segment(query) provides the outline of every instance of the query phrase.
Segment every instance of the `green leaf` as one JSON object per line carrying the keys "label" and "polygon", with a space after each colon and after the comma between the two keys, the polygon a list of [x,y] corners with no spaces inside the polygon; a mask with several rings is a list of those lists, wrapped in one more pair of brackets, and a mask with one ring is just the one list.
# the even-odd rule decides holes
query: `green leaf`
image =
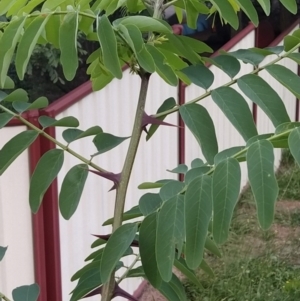
{"label": "green leaf", "polygon": [[4,247],[0,246],[0,263],[2,261],[4,257],[8,247]]}
{"label": "green leaf", "polygon": [[158,269],[162,279],[167,282],[171,281],[172,275],[172,267],[174,262],[175,256],[175,248],[176,246],[180,255],[185,237],[184,216],[184,199],[182,195],[177,195],[164,203],[158,215],[156,238],[156,258],[158,266]]}
{"label": "green leaf", "polygon": [[163,187],[164,184],[163,183],[155,182],[156,183],[150,182],[145,182],[141,184],[138,187],[138,189],[154,189]]}
{"label": "green leaf", "polygon": [[40,124],[44,129],[50,127],[55,127],[53,126],[60,127],[75,127],[79,126],[79,122],[76,118],[71,116],[67,117],[63,117],[62,119],[58,120],[55,119],[47,116],[40,116],[38,119],[38,120]]}
{"label": "green leaf", "polygon": [[20,79],[23,80],[26,72],[28,63],[39,38],[43,31],[51,15],[52,14],[45,15],[41,15],[37,17],[33,20],[25,31],[19,43],[17,51],[16,56],[15,64],[17,73]]}
{"label": "green leaf", "polygon": [[14,108],[18,113],[22,113],[26,111],[37,109],[39,109],[47,107],[49,103],[47,98],[42,96],[37,99],[32,103],[28,103],[20,101],[14,101],[12,105]]}
{"label": "green leaf", "polygon": [[299,65],[300,65],[300,53],[292,53],[290,54],[289,54],[286,56],[294,61]]}
{"label": "green leaf", "polygon": [[270,119],[275,127],[282,123],[289,122],[290,120],[287,112],[283,102],[278,95],[269,84],[260,77],[255,75],[248,74],[248,75],[243,76],[239,79],[237,81],[239,87],[246,96],[248,97],[262,109]]}
{"label": "green leaf", "polygon": [[79,300],[94,289],[102,284],[99,267],[100,265],[100,261],[95,261],[97,262],[92,262],[89,269],[85,271],[82,276],[81,276],[77,285],[73,291],[72,294],[70,301],[75,301]]}
{"label": "green leaf", "polygon": [[231,4],[226,0],[211,0],[210,2],[216,7],[222,17],[223,18],[236,30],[238,29],[239,25],[239,21],[235,11],[234,10]]}
{"label": "green leaf", "polygon": [[98,20],[97,29],[97,33],[99,41],[101,46],[103,57],[103,62],[105,66],[116,78],[121,79],[122,77],[122,71],[117,50],[117,42],[115,34],[112,26],[106,15],[102,15]]}
{"label": "green leaf", "polygon": [[141,278],[139,277],[145,278],[145,274],[144,270],[142,266],[140,266],[134,269],[131,269],[128,273],[126,278],[133,278],[137,277]]}
{"label": "green leaf", "polygon": [[156,255],[155,256],[156,251],[155,247],[156,243],[156,239],[157,233],[156,235],[157,223],[157,213],[155,212],[146,217],[143,221],[140,227],[139,232],[139,247],[141,258],[141,260],[145,274],[148,280],[153,287],[156,288],[160,287],[162,280],[158,269]]}
{"label": "green leaf", "polygon": [[203,175],[210,171],[211,168],[208,166],[200,166],[202,167],[193,168],[186,173],[184,180],[185,180],[185,184],[188,185],[195,179],[198,177]]}
{"label": "green leaf", "polygon": [[98,91],[102,89],[112,81],[114,77],[110,74],[107,75],[103,73],[101,74],[95,78],[92,78],[92,87],[93,91]]}
{"label": "green leaf", "polygon": [[10,8],[14,3],[13,1],[7,0],[2,0],[0,3],[0,15],[5,15]]}
{"label": "green leaf", "polygon": [[104,249],[101,262],[100,269],[100,275],[104,284],[108,281],[110,275],[115,268],[118,262],[124,253],[128,248],[132,242],[134,238],[137,231],[137,225],[134,223],[128,223],[130,224],[125,224],[118,228],[110,237]]}
{"label": "green leaf", "polygon": [[33,174],[31,178],[30,184],[29,197],[30,206],[33,213],[37,213],[42,201],[44,195],[50,185],[57,176],[63,164],[64,158],[64,151],[60,149],[52,149],[45,153],[41,158],[37,164]]}
{"label": "green leaf", "polygon": [[114,148],[130,137],[118,137],[108,133],[99,133],[94,137],[93,142],[96,147],[98,151],[97,153],[92,156],[95,156],[104,153]]}
{"label": "green leaf", "polygon": [[284,51],[288,52],[290,51],[296,46],[300,43],[300,38],[293,36],[292,36],[289,35],[284,37]]}
{"label": "green leaf", "polygon": [[212,184],[211,177],[204,175],[193,180],[189,185],[185,194],[185,216],[186,238],[186,246],[185,250],[186,262],[189,268],[194,269],[198,268],[203,258],[204,246],[208,230],[208,226],[212,216]]}
{"label": "green leaf", "polygon": [[233,78],[239,73],[240,69],[240,62],[234,57],[226,55],[218,55],[218,56],[212,59],[204,59],[208,62],[214,65],[223,71],[231,78]]}
{"label": "green leaf", "polygon": [[78,22],[78,17],[79,17],[77,12],[73,12],[66,15],[65,16],[59,30],[59,44],[61,52],[60,59],[63,68],[63,72],[66,79],[70,81],[74,79],[78,66],[77,42]]}
{"label": "green leaf", "polygon": [[285,123],[280,125],[275,129],[275,133],[276,135],[281,134],[295,128],[300,127],[300,122],[287,122],[289,123]]}
{"label": "green leaf", "polygon": [[4,127],[14,116],[8,113],[4,112],[5,113],[0,113],[0,129]]}
{"label": "green leaf", "polygon": [[194,169],[192,168],[202,167],[204,164],[203,160],[202,160],[199,158],[195,158],[191,163],[191,168]]}
{"label": "green leaf", "polygon": [[160,190],[159,194],[161,199],[163,202],[168,200],[181,193],[183,190],[185,186],[185,184],[181,182],[177,181],[172,181],[167,183],[160,189]]}
{"label": "green leaf", "polygon": [[11,63],[12,58],[18,41],[20,36],[23,29],[24,24],[27,18],[27,17],[23,16],[21,17],[11,21],[6,28],[0,40],[0,88],[3,88],[5,84],[8,70]]}
{"label": "green leaf", "polygon": [[249,180],[256,203],[257,208],[258,220],[262,229],[267,230],[271,226],[274,216],[275,203],[278,195],[278,185],[275,177],[274,168],[274,158],[273,147],[270,141],[264,140],[260,140],[250,146],[247,152],[247,160],[248,174]]}
{"label": "green leaf", "polygon": [[269,66],[265,68],[270,75],[271,75],[279,82],[284,86],[298,98],[300,98],[300,77],[294,73],[294,72],[287,68],[283,66],[274,64]]}
{"label": "green leaf", "polygon": [[172,29],[170,25],[166,22],[165,21],[146,16],[138,15],[136,16],[130,16],[119,19],[113,22],[114,27],[115,25],[117,28],[119,24],[121,24],[125,26],[133,24],[133,25],[137,26],[140,31],[143,32],[147,32],[152,31],[165,34],[172,33]]}
{"label": "green leaf", "polygon": [[[126,221],[129,220],[143,216],[143,215],[140,210],[139,206],[134,206],[129,210],[123,213],[122,217],[122,221]],[[107,220],[102,224],[102,226],[111,225],[113,222],[113,218],[111,218]]]}
{"label": "green leaf", "polygon": [[185,105],[180,107],[179,111],[182,118],[184,122],[193,134],[195,137],[201,148],[202,152],[208,163],[213,164],[214,160],[214,156],[218,153],[218,147],[214,125],[212,120],[209,114],[206,109],[202,106],[198,104],[191,104]]}
{"label": "green leaf", "polygon": [[178,79],[172,68],[168,65],[164,63],[165,58],[163,54],[155,47],[149,44],[146,44],[146,48],[152,56],[154,60],[154,62],[156,66],[156,71],[163,80],[167,83],[173,86],[177,86],[178,84]]}
{"label": "green leaf", "polygon": [[245,99],[234,89],[230,87],[221,87],[212,91],[211,95],[213,100],[218,106],[224,114],[241,135],[245,141],[258,134],[254,121],[252,113]]}
{"label": "green leaf", "polygon": [[205,249],[212,253],[213,254],[220,258],[222,257],[222,255],[215,242],[211,238],[207,237],[205,241]]}
{"label": "green leaf", "polygon": [[[214,164],[216,165],[223,161],[228,159],[229,158],[234,156],[241,151],[245,149],[245,146],[238,146],[230,148],[229,148],[222,151],[215,156],[214,160]],[[243,155],[236,158],[239,162],[247,160],[245,158],[245,155]]]}
{"label": "green leaf", "polygon": [[267,16],[271,15],[270,14],[271,9],[270,0],[257,0],[258,2],[261,6]]}
{"label": "green leaf", "polygon": [[93,136],[103,132],[100,126],[94,126],[84,131],[77,129],[68,129],[63,132],[62,135],[64,139],[67,143],[70,143],[76,140],[78,140],[89,136]]}
{"label": "green leaf", "polygon": [[15,87],[14,81],[8,76],[7,75],[4,83],[4,84],[2,88],[5,90],[6,89],[14,89]]}
{"label": "green leaf", "polygon": [[163,49],[159,48],[159,51],[163,54],[165,58],[165,62],[172,68],[175,70],[180,70],[188,66],[188,64],[181,59],[178,55],[170,51]]}
{"label": "green leaf", "polygon": [[197,276],[194,271],[187,267],[186,263],[183,258],[178,258],[180,259],[175,259],[174,264],[175,267],[183,274],[187,277],[187,279],[197,286],[201,288],[203,287],[201,283],[199,281]]}
{"label": "green leaf", "polygon": [[288,140],[289,147],[292,154],[296,161],[297,161],[298,165],[300,165],[300,150],[299,146],[300,136],[300,127],[299,127],[295,129],[290,133]]}
{"label": "green leaf", "polygon": [[195,52],[198,53],[213,53],[213,49],[203,42],[194,38],[193,38],[186,36],[181,35],[177,35],[174,37],[182,43],[182,44],[191,49]]}
{"label": "green leaf", "polygon": [[229,229],[235,206],[237,203],[240,191],[241,179],[241,172],[239,164],[237,160],[233,158],[230,158],[221,162],[216,166],[213,176],[213,236],[217,244],[222,244],[228,239]]}
{"label": "green leaf", "polygon": [[84,187],[88,174],[88,165],[84,164],[80,164],[71,168],[66,175],[63,180],[59,196],[59,205],[60,211],[63,217],[67,220],[69,220],[76,210],[78,206]]}
{"label": "green leaf", "polygon": [[[171,98],[166,99],[159,108],[158,107],[157,113],[160,113],[170,109],[176,106],[176,102],[174,98],[173,97],[169,97]],[[146,137],[146,141],[148,141],[153,135],[156,131],[158,129],[159,125],[153,125],[155,124],[151,125],[149,129]],[[159,120],[164,120],[166,116],[162,116],[157,118]]]}
{"label": "green leaf", "polygon": [[151,73],[155,72],[155,64],[153,59],[151,55],[147,50],[145,47],[145,43],[144,43],[141,31],[139,30],[137,26],[129,24],[125,26],[124,27],[121,23],[119,26],[119,30],[121,31],[122,35],[135,54],[139,63],[143,69],[144,69],[148,72]]}
{"label": "green leaf", "polygon": [[214,274],[212,270],[204,259],[203,259],[200,265],[200,268],[205,272],[211,277],[214,277]]}
{"label": "green leaf", "polygon": [[188,170],[188,169],[187,165],[183,164],[178,165],[176,168],[175,168],[171,170],[166,170],[172,173],[185,174]]}
{"label": "green leaf", "polygon": [[35,141],[38,136],[37,132],[33,130],[28,130],[18,134],[6,143],[0,151],[0,175],[2,175],[5,171],[14,161],[17,157]]}
{"label": "green leaf", "polygon": [[149,215],[156,211],[160,208],[163,202],[159,194],[149,193],[147,193],[140,198],[139,203],[139,208],[141,213],[145,216]]}
{"label": "green leaf", "polygon": [[179,71],[185,74],[190,80],[191,82],[200,87],[206,90],[211,86],[214,80],[214,75],[206,66],[198,64],[200,65],[192,65],[181,70]]}
{"label": "green leaf", "polygon": [[265,134],[258,135],[254,137],[253,137],[247,141],[246,147],[248,147],[254,143],[260,140],[264,140],[269,138],[273,136],[273,133],[267,133]]}
{"label": "green leaf", "polygon": [[297,2],[294,0],[280,0],[280,1],[286,9],[290,11],[292,14],[296,14],[298,9],[297,6]]}
{"label": "green leaf", "polygon": [[59,35],[59,31],[61,24],[61,19],[59,15],[50,15],[50,18],[45,26],[45,34],[46,40],[56,48],[59,49],[60,47]]}
{"label": "green leaf", "polygon": [[253,24],[257,27],[259,23],[258,15],[256,9],[255,9],[251,0],[236,0],[236,2],[241,8],[245,13]]}
{"label": "green leaf", "polygon": [[16,301],[37,301],[38,297],[40,293],[40,289],[38,285],[36,284],[31,284],[33,285],[28,285],[22,286],[15,288],[12,292],[13,300]]}
{"label": "green leaf", "polygon": [[10,102],[22,101],[23,102],[28,102],[28,94],[25,90],[21,89],[17,89],[15,90],[1,100],[1,101]]}
{"label": "green leaf", "polygon": [[251,50],[252,49],[239,49],[239,50],[232,52],[226,54],[234,57],[244,62],[245,63],[249,63],[253,65],[253,66],[257,66],[264,60],[265,56],[265,55],[262,54]]}
{"label": "green leaf", "polygon": [[170,301],[185,301],[186,299],[185,293],[181,283],[179,279],[173,274],[172,275],[172,280],[171,278],[170,282],[162,282],[161,286],[157,289]]}

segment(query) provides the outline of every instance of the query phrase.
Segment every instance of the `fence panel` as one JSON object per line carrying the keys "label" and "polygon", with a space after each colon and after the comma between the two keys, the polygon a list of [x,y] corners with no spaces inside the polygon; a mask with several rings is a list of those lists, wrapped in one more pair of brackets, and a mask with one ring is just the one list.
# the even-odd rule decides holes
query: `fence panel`
{"label": "fence panel", "polygon": [[[219,146],[219,151],[235,146],[244,145],[245,143],[241,136],[210,97],[208,97],[199,103],[207,109],[214,123]],[[186,143],[185,148],[185,159],[188,166],[194,158],[199,158],[204,159],[199,146],[194,137],[187,128],[185,134]],[[227,51],[234,51],[241,48],[247,48],[254,47],[255,32],[254,30],[249,33],[233,47]],[[218,87],[230,81],[230,77],[214,66],[211,66],[210,69],[215,75],[214,83],[212,88]],[[204,90],[194,85],[191,85],[186,88],[186,101],[193,99],[205,92]],[[254,69],[250,64],[245,64],[241,63],[241,69],[237,77],[250,72]],[[241,189],[247,182],[247,172],[245,163],[241,163],[242,173],[242,178]],[[234,84],[233,88],[238,90],[237,86]],[[250,109],[253,105],[248,101]]]}
{"label": "fence panel", "polygon": [[[22,285],[26,285],[34,283],[34,267],[33,244],[32,225],[31,214],[28,201],[29,182],[30,176],[28,154],[28,150],[25,150],[11,165],[0,178],[0,246],[9,246],[5,256],[0,265],[0,291],[6,294],[10,299],[12,289]],[[0,150],[7,141],[8,141],[14,136],[27,129],[23,126],[17,126],[13,127],[8,127],[1,129]]]}
{"label": "fence panel", "polygon": [[[85,259],[91,252],[90,245],[95,239],[91,234],[100,234],[110,233],[112,227],[101,228],[102,223],[113,215],[115,191],[107,192],[112,187],[112,183],[94,174],[90,173],[83,193],[81,202],[77,211],[70,221],[66,221],[60,218],[61,257],[63,289],[63,300],[67,300],[68,295],[74,286],[69,280],[72,274],[82,267]],[[96,124],[102,127],[103,131],[122,137],[130,136],[133,124],[135,108],[137,103],[140,83],[139,77],[130,75],[126,70],[121,81],[115,80],[104,89],[90,94],[60,114],[56,118],[73,115],[80,120],[80,128],[85,129]],[[137,190],[137,186],[143,181],[154,181],[165,178],[172,178],[176,177],[165,170],[177,167],[178,159],[178,136],[176,127],[161,127],[147,143],[143,132],[141,144],[139,148],[127,196],[126,210],[138,204],[139,198],[144,192]],[[151,77],[146,109],[147,114],[153,114],[164,100],[171,96],[177,99],[177,88],[168,86],[156,74]],[[121,171],[128,145],[128,141],[125,142],[108,153],[95,157],[93,161],[111,172],[117,173]],[[90,138],[70,144],[73,149],[88,157],[97,152]],[[65,162],[61,173],[57,179],[60,187],[65,173],[75,164],[80,163],[76,158],[66,155]],[[125,280],[121,286],[132,294],[140,283],[141,279]],[[170,123],[177,124],[177,116],[174,114],[165,119]],[[57,129],[57,136],[60,140],[62,130]],[[124,264],[129,264],[132,259],[130,255]],[[90,299],[98,301],[99,297],[95,297]]]}

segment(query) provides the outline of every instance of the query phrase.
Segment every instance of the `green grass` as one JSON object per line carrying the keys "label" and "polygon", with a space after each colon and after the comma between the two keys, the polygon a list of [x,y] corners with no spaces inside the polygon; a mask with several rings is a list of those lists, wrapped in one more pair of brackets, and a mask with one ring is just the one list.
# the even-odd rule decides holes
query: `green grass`
{"label": "green grass", "polygon": [[[203,285],[204,290],[186,281],[185,286],[189,301],[300,301],[300,207],[289,209],[287,205],[292,206],[291,202],[281,204],[281,209],[276,210],[275,220],[276,226],[267,231],[262,231],[259,227],[257,222],[255,204],[251,189],[247,188],[242,194],[233,218],[230,237],[227,243],[221,247],[224,256],[221,260],[208,256],[207,260],[215,271],[215,277],[211,278],[199,270],[199,278]],[[286,201],[300,201],[300,169],[289,152],[284,152],[277,176],[279,188],[279,200]]]}

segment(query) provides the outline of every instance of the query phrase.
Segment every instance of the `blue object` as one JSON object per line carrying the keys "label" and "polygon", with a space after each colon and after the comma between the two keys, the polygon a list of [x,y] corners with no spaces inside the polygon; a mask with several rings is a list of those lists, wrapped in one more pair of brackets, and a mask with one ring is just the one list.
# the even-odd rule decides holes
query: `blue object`
{"label": "blue object", "polygon": [[208,27],[207,15],[200,14],[198,17],[197,22],[197,28],[195,29],[190,28],[187,24],[183,24],[183,35],[190,35],[194,34],[198,32],[201,32],[209,28]]}

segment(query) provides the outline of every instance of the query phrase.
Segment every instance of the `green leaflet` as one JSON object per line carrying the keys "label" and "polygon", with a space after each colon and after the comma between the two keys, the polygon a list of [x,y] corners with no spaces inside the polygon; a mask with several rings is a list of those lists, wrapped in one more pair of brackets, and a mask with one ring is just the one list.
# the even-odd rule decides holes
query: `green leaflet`
{"label": "green leaflet", "polygon": [[203,42],[194,38],[189,37],[187,36],[179,35],[175,35],[174,38],[178,40],[186,47],[188,47],[197,53],[213,53],[213,49]]}
{"label": "green leaflet", "polygon": [[177,167],[171,170],[166,170],[172,173],[183,174],[185,174],[188,170],[188,166],[184,164],[179,164]]}
{"label": "green leaflet", "polygon": [[114,26],[118,27],[119,24],[126,26],[130,24],[133,24],[138,27],[141,32],[147,32],[152,31],[165,34],[172,33],[172,29],[170,25],[166,22],[162,20],[152,18],[147,16],[143,16],[139,15],[140,16],[130,16],[119,19],[118,19],[114,22]]}
{"label": "green leaflet", "polygon": [[298,98],[300,98],[300,77],[286,67],[279,65],[271,65],[265,68],[269,74],[270,74],[278,81],[284,86]]}
{"label": "green leaflet", "polygon": [[70,219],[75,212],[78,206],[84,187],[88,174],[88,165],[84,164],[80,164],[71,168],[66,175],[62,183],[62,184],[59,196],[59,205],[60,211],[62,215],[66,220]]}
{"label": "green leaflet", "polygon": [[182,258],[178,258],[180,259],[175,259],[174,264],[175,267],[187,277],[189,281],[190,281],[194,284],[202,288],[202,286],[198,279],[198,278],[193,270],[192,270],[187,266],[185,260]]}
{"label": "green leaflet", "polygon": [[172,269],[175,257],[175,246],[178,250],[178,254],[180,254],[183,246],[183,242],[185,237],[184,214],[184,199],[182,195],[177,195],[164,203],[158,215],[156,238],[156,258],[158,266],[158,269],[162,279],[167,282],[171,281],[172,275]]}
{"label": "green leaflet", "polygon": [[200,166],[202,167],[198,167],[190,169],[185,175],[185,176],[184,180],[186,185],[188,185],[196,178],[200,176],[205,174],[210,171],[211,168],[208,166]]}
{"label": "green leaflet", "polygon": [[239,23],[237,15],[232,6],[227,0],[211,0],[211,3],[217,8],[221,15],[233,28],[237,30],[239,26]]}
{"label": "green leaflet", "polygon": [[141,31],[139,30],[137,26],[129,24],[125,26],[121,24],[118,27],[120,31],[121,31],[124,38],[135,54],[140,65],[140,66],[148,72],[151,73],[155,72],[155,66],[154,61],[151,55],[147,50],[144,43]]}
{"label": "green leaflet", "polygon": [[58,120],[55,119],[47,116],[40,116],[38,119],[38,120],[40,124],[44,129],[50,127],[55,127],[53,126],[60,127],[75,127],[79,126],[79,122],[75,117],[71,116],[67,117],[63,117],[62,119]]}
{"label": "green leaflet", "polygon": [[15,90],[8,95],[1,99],[1,101],[12,102],[20,101],[24,102],[28,102],[28,93],[24,90],[19,88]]}
{"label": "green leaflet", "polygon": [[196,10],[191,1],[184,1],[186,13],[187,25],[191,28],[197,29],[197,21],[199,14]]}
{"label": "green leaflet", "polygon": [[65,16],[59,30],[59,44],[61,52],[60,59],[63,68],[63,72],[67,80],[71,81],[75,77],[78,66],[77,43],[78,21],[78,12],[71,12]]}
{"label": "green leaflet", "polygon": [[157,260],[155,255],[156,251],[155,249],[157,232],[156,233],[157,225],[157,213],[155,212],[146,217],[143,221],[140,227],[139,232],[139,246],[142,264],[146,276],[151,285],[156,288],[160,287],[162,281],[157,265]]}
{"label": "green leaflet", "polygon": [[214,160],[214,156],[218,153],[218,147],[214,125],[212,120],[207,110],[202,106],[198,104],[191,104],[185,105],[180,107],[179,111],[182,118],[184,122],[193,134],[195,137],[201,148],[202,152],[208,163],[213,164]]}
{"label": "green leaflet", "polygon": [[271,8],[270,0],[257,0],[258,2],[261,6],[267,16],[269,16]]}
{"label": "green leaflet", "polygon": [[300,165],[300,150],[299,146],[300,136],[300,127],[299,127],[295,129],[290,133],[288,140],[290,150],[292,154],[296,161],[297,161],[298,165]]}
{"label": "green leaflet", "polygon": [[4,127],[13,117],[14,116],[8,113],[4,112],[5,113],[0,113],[0,129]]}
{"label": "green leaflet", "polygon": [[94,137],[93,142],[96,147],[98,151],[97,153],[92,156],[95,156],[104,153],[112,149],[117,146],[130,137],[118,137],[108,133],[99,133]]}
{"label": "green leaflet", "polygon": [[[251,21],[257,28],[259,21],[257,12],[253,5],[251,0],[236,0],[237,4],[239,4],[239,5]],[[295,0],[291,0],[293,1]]]}
{"label": "green leaflet", "polygon": [[100,260],[93,262],[88,265],[88,269],[85,269],[84,273],[80,276],[78,283],[75,288],[72,292],[72,296],[70,300],[71,301],[76,301],[82,299],[82,297],[94,289],[102,284],[99,267],[100,265]]}
{"label": "green leaflet", "polygon": [[45,26],[45,28],[46,40],[58,49],[60,48],[59,43],[59,29],[61,24],[60,16],[58,15],[50,15],[50,18]]}
{"label": "green leaflet", "polygon": [[242,92],[261,108],[265,112],[272,122],[275,127],[276,127],[280,124],[291,121],[289,117],[283,102],[278,95],[268,83],[259,76],[249,74],[244,76],[237,80],[238,85]]}
{"label": "green leaflet", "polygon": [[36,45],[38,40],[44,29],[46,24],[51,16],[49,13],[46,17],[43,15],[37,17],[33,20],[25,31],[19,43],[17,51],[16,56],[15,64],[17,73],[20,79],[23,80],[24,78],[29,60]]}
{"label": "green leaflet", "polygon": [[[143,216],[143,215],[140,210],[139,206],[134,206],[129,210],[123,213],[122,217],[122,221],[125,221],[133,219],[139,217]],[[113,222],[113,218],[111,218],[107,220],[102,224],[102,226],[111,225]]]}
{"label": "green leaflet", "polygon": [[300,65],[300,53],[292,53],[287,56],[287,57],[293,60],[299,65]]}
{"label": "green leaflet", "polygon": [[186,238],[186,249],[185,247],[186,262],[189,268],[194,269],[198,268],[203,258],[204,247],[207,235],[209,222],[210,222],[212,214],[212,182],[210,176],[204,175],[193,180],[189,185],[185,194],[185,216]]}
{"label": "green leaflet", "polygon": [[200,268],[211,277],[214,277],[214,273],[213,271],[204,259],[203,259],[200,265]]}
{"label": "green leaflet", "polygon": [[47,152],[43,155],[39,161],[36,166],[30,182],[29,199],[31,209],[33,213],[37,213],[43,199],[45,193],[53,181],[57,176],[63,164],[64,158],[64,151],[60,149],[52,149]]}
{"label": "green leaflet", "polygon": [[217,165],[213,174],[213,237],[217,244],[222,244],[228,239],[229,229],[234,209],[239,197],[241,180],[241,172],[239,164],[237,160],[233,158],[230,158],[221,162]]}
{"label": "green leaflet", "polygon": [[239,73],[240,69],[240,63],[235,57],[226,55],[218,55],[218,56],[212,59],[206,58],[205,60],[210,63],[214,65],[222,70],[231,78],[233,78]]}
{"label": "green leaflet", "polygon": [[[238,146],[230,148],[229,148],[222,151],[217,154],[214,159],[214,164],[216,165],[225,160],[236,155],[236,154],[245,149],[245,146]],[[245,154],[242,155],[236,158],[239,162],[245,161]]]}
{"label": "green leaflet", "polygon": [[19,113],[23,113],[23,112],[31,110],[44,108],[48,106],[48,100],[47,98],[42,96],[35,100],[34,102],[30,103],[25,102],[21,101],[17,101],[13,102],[12,106],[13,106],[15,110]]}
{"label": "green leaflet", "polygon": [[218,106],[224,114],[241,135],[245,141],[258,134],[253,118],[252,113],[246,101],[237,91],[230,87],[221,87],[212,91],[211,95],[213,100]]}
{"label": "green leaflet", "polygon": [[162,201],[166,201],[172,198],[182,192],[185,186],[185,184],[181,182],[177,181],[171,181],[167,183],[160,189],[159,195]]}
{"label": "green leaflet", "polygon": [[105,66],[112,74],[115,78],[121,79],[123,74],[122,75],[122,71],[117,50],[117,42],[115,34],[112,26],[106,15],[102,15],[98,20],[97,29],[97,35],[101,46],[103,57],[103,62]]}
{"label": "green leaflet", "polygon": [[291,49],[298,45],[300,42],[300,38],[299,38],[295,36],[294,36],[289,35],[284,37],[284,51],[288,52],[292,50]]}
{"label": "green leaflet", "polygon": [[118,228],[110,237],[104,249],[100,266],[100,275],[103,283],[107,282],[112,272],[115,268],[118,262],[123,255],[125,251],[129,248],[136,234],[137,230],[137,224],[133,223],[128,223],[130,224],[125,224]]}
{"label": "green leaflet", "polygon": [[62,135],[64,139],[67,143],[70,143],[77,140],[87,137],[96,135],[103,132],[100,126],[94,126],[84,131],[77,129],[66,129],[62,134]]}
{"label": "green leaflet", "polygon": [[6,13],[11,7],[14,3],[13,1],[9,0],[2,0],[0,3],[0,15],[5,15]]}
{"label": "green leaflet", "polygon": [[38,297],[40,293],[40,289],[38,285],[37,284],[33,284],[31,285],[27,285],[15,288],[12,292],[13,300],[16,301],[37,301]]}
{"label": "green leaflet", "polygon": [[189,79],[191,82],[200,87],[206,90],[211,86],[214,80],[214,76],[213,74],[206,66],[198,64],[199,65],[192,65],[183,69],[180,70],[180,72],[184,73]]}
{"label": "green leaflet", "polygon": [[257,208],[258,220],[260,225],[262,229],[267,230],[271,226],[274,216],[275,203],[277,199],[278,193],[278,185],[275,177],[274,168],[274,158],[273,147],[270,141],[264,140],[260,140],[250,146],[247,152],[247,160],[248,174],[249,180],[256,203]]}
{"label": "green leaflet", "polygon": [[146,44],[146,48],[152,56],[154,60],[154,62],[156,66],[156,71],[163,80],[167,83],[173,86],[177,86],[178,84],[178,79],[175,73],[172,68],[168,65],[164,63],[165,59],[164,55],[155,47],[149,44]]}
{"label": "green leaflet", "polygon": [[0,263],[4,257],[8,247],[4,247],[0,246]]}
{"label": "green leaflet", "polygon": [[3,34],[0,40],[0,88],[4,86],[6,79],[7,74],[15,49],[23,28],[25,22],[27,17],[22,17],[18,18],[10,22]]}
{"label": "green leaflet", "polygon": [[186,301],[186,295],[182,284],[175,274],[172,274],[172,278],[171,278],[170,282],[163,282],[161,285],[158,289],[169,301]]}
{"label": "green leaflet", "polygon": [[207,236],[205,243],[205,249],[212,253],[213,254],[220,258],[222,257],[222,255],[216,244],[212,239]]}
{"label": "green leaflet", "polygon": [[239,49],[239,50],[232,52],[226,54],[234,57],[244,62],[245,63],[249,63],[253,65],[254,66],[258,66],[264,59],[265,58],[265,54],[263,54],[260,52],[254,51],[251,49]]}
{"label": "green leaflet", "polygon": [[28,130],[18,134],[6,143],[0,151],[0,175],[2,175],[9,166],[14,162],[17,157],[35,141],[38,136],[37,132],[32,130]]}
{"label": "green leaflet", "polygon": [[294,0],[280,0],[280,1],[286,8],[288,10],[293,14],[296,14],[297,12],[297,2]]}
{"label": "green leaflet", "polygon": [[[159,108],[158,107],[157,113],[160,113],[172,108],[176,105],[176,102],[174,98],[173,97],[169,97],[171,98],[166,99]],[[146,141],[147,141],[153,136],[157,129],[158,129],[159,125],[153,125],[155,124],[151,125],[148,131],[148,133],[146,137]],[[164,120],[166,116],[161,116],[163,117],[159,117],[156,119],[163,120]]]}
{"label": "green leaflet", "polygon": [[204,164],[203,160],[199,159],[201,158],[196,158],[194,159],[193,159],[191,163],[191,167],[192,169],[195,168],[202,167]]}
{"label": "green leaflet", "polygon": [[143,215],[146,216],[151,214],[161,207],[161,206],[163,202],[159,194],[149,193],[147,193],[140,198],[139,203],[139,208]]}

